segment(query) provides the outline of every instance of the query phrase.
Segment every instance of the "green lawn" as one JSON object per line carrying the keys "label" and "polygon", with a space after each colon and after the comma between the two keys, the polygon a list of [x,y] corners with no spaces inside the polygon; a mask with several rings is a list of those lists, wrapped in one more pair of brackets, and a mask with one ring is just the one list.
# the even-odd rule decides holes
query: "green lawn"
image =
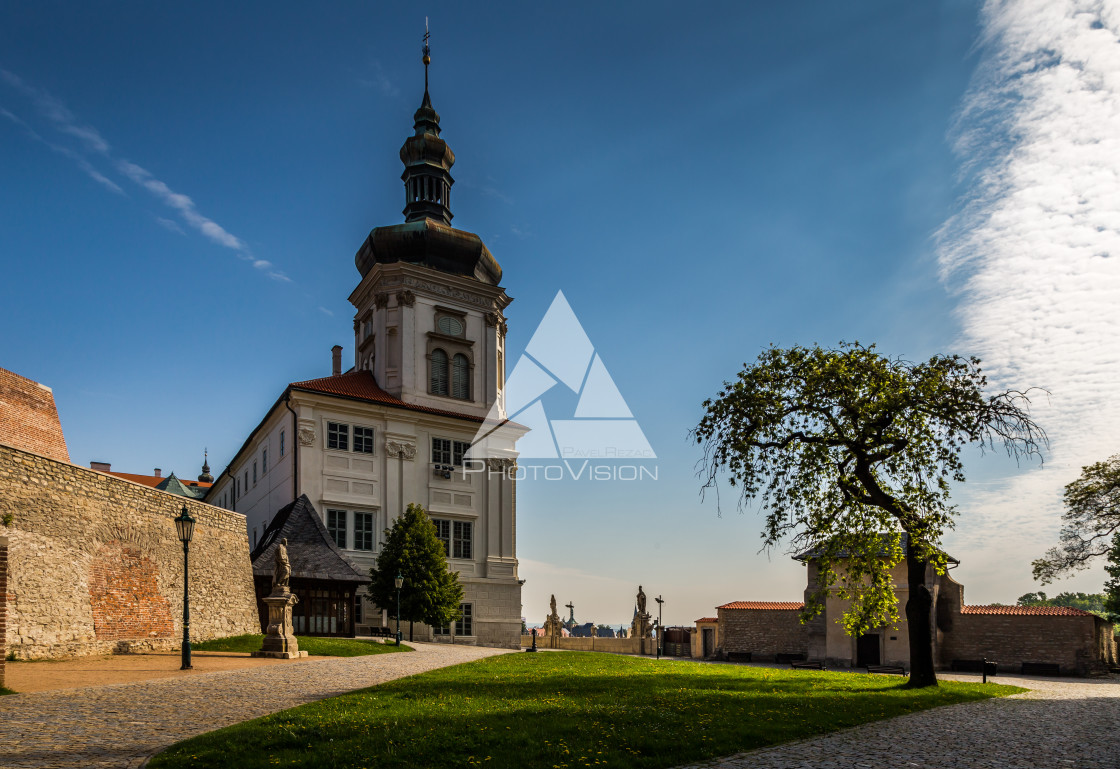
{"label": "green lawn", "polygon": [[[299,650],[308,652],[310,656],[325,656],[348,657],[397,652],[411,651],[411,648],[403,644],[399,647],[365,639],[326,638],[307,636],[297,636]],[[264,636],[259,634],[249,634],[218,639],[192,644],[192,649],[200,651],[251,652],[259,650]]]}
{"label": "green lawn", "polygon": [[274,714],[179,743],[151,761],[150,767],[464,767],[670,767],[943,705],[1008,695],[1024,690],[1007,685],[944,682],[936,689],[904,690],[900,677],[785,670],[646,659],[595,653],[523,653],[499,656],[418,675]]}

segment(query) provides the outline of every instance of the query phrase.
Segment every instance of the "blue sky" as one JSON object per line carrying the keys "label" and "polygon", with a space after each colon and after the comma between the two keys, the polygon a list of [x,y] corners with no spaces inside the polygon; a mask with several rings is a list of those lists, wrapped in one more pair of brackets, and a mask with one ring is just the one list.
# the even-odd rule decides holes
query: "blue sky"
{"label": "blue sky", "polygon": [[[220,469],[288,382],[328,374],[330,346],[353,344],[348,294],[358,281],[352,257],[371,227],[402,220],[399,151],[424,88],[419,49],[425,14],[432,19],[431,95],[456,158],[454,225],[481,234],[505,270],[512,350],[521,350],[558,289],[564,292],[658,454],[659,481],[636,484],[521,484],[518,526],[526,615],[537,622],[553,592],[583,620],[627,621],[637,583],[666,597],[666,621],[689,622],[731,599],[797,599],[804,573],[780,552],[758,555],[760,517],[701,501],[687,432],[700,418],[702,402],[766,345],[860,340],[915,359],[937,352],[981,353],[1000,382],[1051,388],[1047,427],[1057,440],[1046,469],[1015,466],[992,456],[970,462],[972,483],[959,491],[960,528],[949,538],[970,602],[1009,601],[1033,588],[1028,565],[1056,537],[1060,490],[1081,465],[1116,452],[1103,436],[1120,423],[1101,383],[1114,381],[1119,274],[1105,254],[1117,238],[1113,89],[1115,8],[1069,3],[831,3],[539,5],[218,3],[9,4],[0,10],[0,307],[0,365],[54,387],[73,461],[104,460],[123,471],[197,473],[203,446]],[[1099,589],[1097,570],[1061,588]],[[1071,150],[1091,138],[1102,148],[1094,159]],[[1026,67],[1046,51],[1059,51],[1058,63]]]}

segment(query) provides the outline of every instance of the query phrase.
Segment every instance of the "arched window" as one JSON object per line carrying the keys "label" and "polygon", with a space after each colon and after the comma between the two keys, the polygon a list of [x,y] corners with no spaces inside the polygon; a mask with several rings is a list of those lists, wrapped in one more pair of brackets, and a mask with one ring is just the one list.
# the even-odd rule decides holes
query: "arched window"
{"label": "arched window", "polygon": [[452,393],[453,397],[464,399],[470,399],[469,372],[470,368],[468,358],[464,355],[460,353],[455,355],[453,359],[452,380]]}
{"label": "arched window", "polygon": [[432,394],[441,395],[449,395],[448,378],[448,358],[447,353],[443,350],[438,348],[432,351],[431,358],[431,365],[430,384]]}

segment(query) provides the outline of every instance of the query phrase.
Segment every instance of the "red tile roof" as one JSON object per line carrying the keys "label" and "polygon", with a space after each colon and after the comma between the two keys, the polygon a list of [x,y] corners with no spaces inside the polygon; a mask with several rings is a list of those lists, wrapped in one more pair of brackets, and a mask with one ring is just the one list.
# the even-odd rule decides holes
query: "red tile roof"
{"label": "red tile roof", "polygon": [[1002,606],[980,605],[964,605],[961,610],[961,614],[994,615],[1049,616],[1095,616],[1088,612],[1077,608],[1058,606]]}
{"label": "red tile roof", "polygon": [[713,623],[718,622],[718,618],[712,617],[705,617],[696,620],[696,623]]}
{"label": "red tile roof", "polygon": [[[168,476],[145,475],[126,473],[114,471],[101,471],[107,474],[139,484],[154,488],[167,479]],[[183,479],[179,479],[180,483],[186,486],[196,486],[199,488],[209,488],[212,484],[208,483]]]}
{"label": "red tile roof", "polygon": [[771,602],[749,601],[736,601],[716,607],[718,609],[735,609],[758,610],[782,610],[799,611],[804,608],[804,603],[798,602]]}
{"label": "red tile roof", "polygon": [[70,460],[52,390],[48,387],[0,367],[0,443],[19,449],[65,462]]}
{"label": "red tile roof", "polygon": [[409,403],[389,394],[380,387],[369,371],[358,371],[339,375],[291,383],[290,388],[339,396],[427,413],[458,418],[480,423],[486,420],[482,417]]}

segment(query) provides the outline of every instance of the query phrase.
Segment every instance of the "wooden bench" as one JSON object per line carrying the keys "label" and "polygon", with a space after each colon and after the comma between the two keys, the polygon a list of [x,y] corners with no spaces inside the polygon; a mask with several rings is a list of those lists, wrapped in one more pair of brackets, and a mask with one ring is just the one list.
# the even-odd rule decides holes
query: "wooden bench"
{"label": "wooden bench", "polygon": [[370,627],[369,630],[370,635],[374,637],[395,638],[395,633],[390,627]]}
{"label": "wooden bench", "polygon": [[752,652],[734,652],[730,651],[725,654],[728,662],[752,662]]}
{"label": "wooden bench", "polygon": [[807,669],[824,670],[825,668],[823,661],[817,660],[799,661],[793,661],[790,663],[792,669]]}
{"label": "wooden bench", "polygon": [[906,674],[905,668],[901,666],[885,665],[869,665],[866,667],[868,674],[896,674],[905,676]]}
{"label": "wooden bench", "polygon": [[780,664],[787,664],[795,662],[803,661],[806,659],[806,655],[801,653],[780,653],[775,656],[775,661]]}
{"label": "wooden bench", "polygon": [[1040,675],[1061,676],[1060,665],[1056,663],[1023,662],[1021,673],[1024,675]]}

